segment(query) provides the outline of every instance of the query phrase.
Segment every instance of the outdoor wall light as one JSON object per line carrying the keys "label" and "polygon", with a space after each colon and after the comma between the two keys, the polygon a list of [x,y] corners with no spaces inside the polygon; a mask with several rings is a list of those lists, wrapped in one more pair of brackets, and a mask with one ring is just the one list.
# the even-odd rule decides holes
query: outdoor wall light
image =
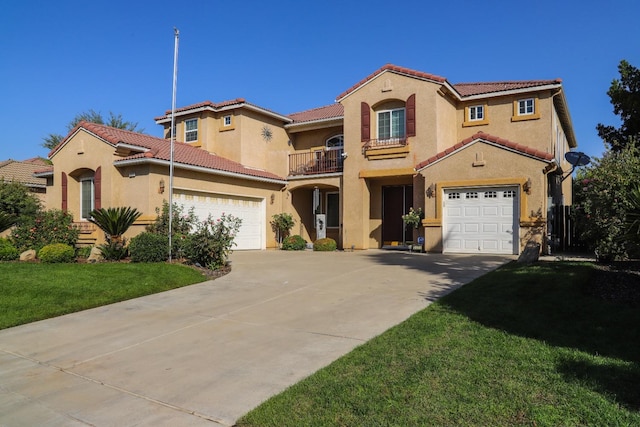
{"label": "outdoor wall light", "polygon": [[530,194],[532,185],[531,179],[529,177],[526,182],[523,185],[523,189],[525,193]]}
{"label": "outdoor wall light", "polygon": [[270,196],[270,202],[273,206],[275,199],[275,195],[273,192]]}
{"label": "outdoor wall light", "polygon": [[158,192],[159,194],[163,194],[165,190],[165,183],[163,179],[162,178],[159,182],[159,187]]}
{"label": "outdoor wall light", "polygon": [[426,195],[429,199],[430,198],[434,197],[435,193],[435,184],[432,183],[426,190]]}

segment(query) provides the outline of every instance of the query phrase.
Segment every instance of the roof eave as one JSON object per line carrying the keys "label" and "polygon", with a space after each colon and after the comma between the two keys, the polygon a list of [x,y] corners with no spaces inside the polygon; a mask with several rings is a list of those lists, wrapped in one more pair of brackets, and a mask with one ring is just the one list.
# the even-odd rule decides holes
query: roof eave
{"label": "roof eave", "polygon": [[335,117],[320,119],[312,120],[300,122],[295,122],[284,125],[285,129],[293,133],[298,132],[336,126],[342,125],[344,121],[344,116]]}
{"label": "roof eave", "polygon": [[[211,174],[221,176],[275,184],[286,185],[288,181],[256,176],[221,170],[174,162],[174,167],[186,170]],[[117,167],[145,164],[154,164],[158,165],[169,166],[170,162],[165,160],[152,158],[143,157],[143,158],[130,159],[126,160],[116,160],[113,165]]]}
{"label": "roof eave", "polygon": [[[241,108],[246,108],[272,117],[287,123],[293,122],[291,121],[293,120],[285,116],[263,108],[254,105],[246,102],[241,102],[233,104],[225,105],[221,107],[203,106],[192,109],[176,112],[174,116],[184,116],[205,111],[218,112],[230,111]],[[159,117],[155,119],[156,124],[163,124],[171,122],[171,115],[169,114],[162,117]]]}
{"label": "roof eave", "polygon": [[473,95],[465,96],[460,96],[460,100],[464,101],[481,99],[490,98],[498,96],[503,96],[516,95],[526,93],[548,90],[552,90],[557,89],[563,86],[560,84],[546,84],[548,85],[534,86],[523,88],[500,91],[496,91]]}

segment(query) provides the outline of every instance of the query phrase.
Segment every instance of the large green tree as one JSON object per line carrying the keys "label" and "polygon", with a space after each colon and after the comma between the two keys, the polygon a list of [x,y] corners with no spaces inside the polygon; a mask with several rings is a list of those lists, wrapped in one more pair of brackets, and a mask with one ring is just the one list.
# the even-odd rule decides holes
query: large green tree
{"label": "large green tree", "polygon": [[26,218],[33,217],[41,208],[40,200],[22,183],[10,181],[6,181],[0,177],[0,211],[15,220],[20,221]]}
{"label": "large green tree", "polygon": [[618,67],[620,78],[613,80],[607,93],[614,108],[614,113],[620,117],[621,121],[621,126],[617,128],[610,125],[598,124],[596,128],[600,137],[602,138],[606,146],[612,150],[617,152],[621,151],[624,147],[637,144],[640,139],[640,70],[630,64],[626,60],[622,60]]}
{"label": "large green tree", "polygon": [[[78,114],[67,124],[67,131],[70,132],[80,121],[86,121],[126,130],[137,132],[141,132],[145,129],[138,129],[138,122],[132,122],[124,120],[121,114],[114,114],[113,112],[109,112],[109,116],[107,118],[103,117],[101,113],[90,109],[89,111]],[[64,138],[63,134],[51,133],[42,139],[43,141],[42,146],[50,150],[57,146]]]}

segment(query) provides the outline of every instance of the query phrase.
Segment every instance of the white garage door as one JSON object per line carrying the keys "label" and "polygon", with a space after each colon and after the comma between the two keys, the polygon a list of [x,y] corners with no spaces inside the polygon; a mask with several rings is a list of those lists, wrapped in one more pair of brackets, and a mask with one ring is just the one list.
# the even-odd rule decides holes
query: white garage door
{"label": "white garage door", "polygon": [[186,191],[175,191],[174,196],[174,203],[184,206],[186,212],[193,206],[195,215],[203,221],[210,214],[212,218],[217,219],[223,214],[229,214],[242,219],[242,224],[235,239],[237,246],[233,246],[233,250],[265,249],[265,214],[264,199],[252,198],[240,196]]}
{"label": "white garage door", "polygon": [[443,210],[444,214],[443,231],[443,252],[460,253],[517,254],[519,248],[518,213],[517,187],[453,189],[444,191]]}

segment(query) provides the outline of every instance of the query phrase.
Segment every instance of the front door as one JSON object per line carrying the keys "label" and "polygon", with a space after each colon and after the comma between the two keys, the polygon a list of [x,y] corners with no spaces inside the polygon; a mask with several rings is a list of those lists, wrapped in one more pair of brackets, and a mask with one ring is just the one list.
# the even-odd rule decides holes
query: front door
{"label": "front door", "polygon": [[402,185],[398,186],[388,186],[382,187],[382,235],[383,245],[391,245],[405,242],[412,239],[412,231],[411,227],[407,227],[402,220],[402,215],[408,213],[410,208],[413,204],[413,189],[412,185]]}

